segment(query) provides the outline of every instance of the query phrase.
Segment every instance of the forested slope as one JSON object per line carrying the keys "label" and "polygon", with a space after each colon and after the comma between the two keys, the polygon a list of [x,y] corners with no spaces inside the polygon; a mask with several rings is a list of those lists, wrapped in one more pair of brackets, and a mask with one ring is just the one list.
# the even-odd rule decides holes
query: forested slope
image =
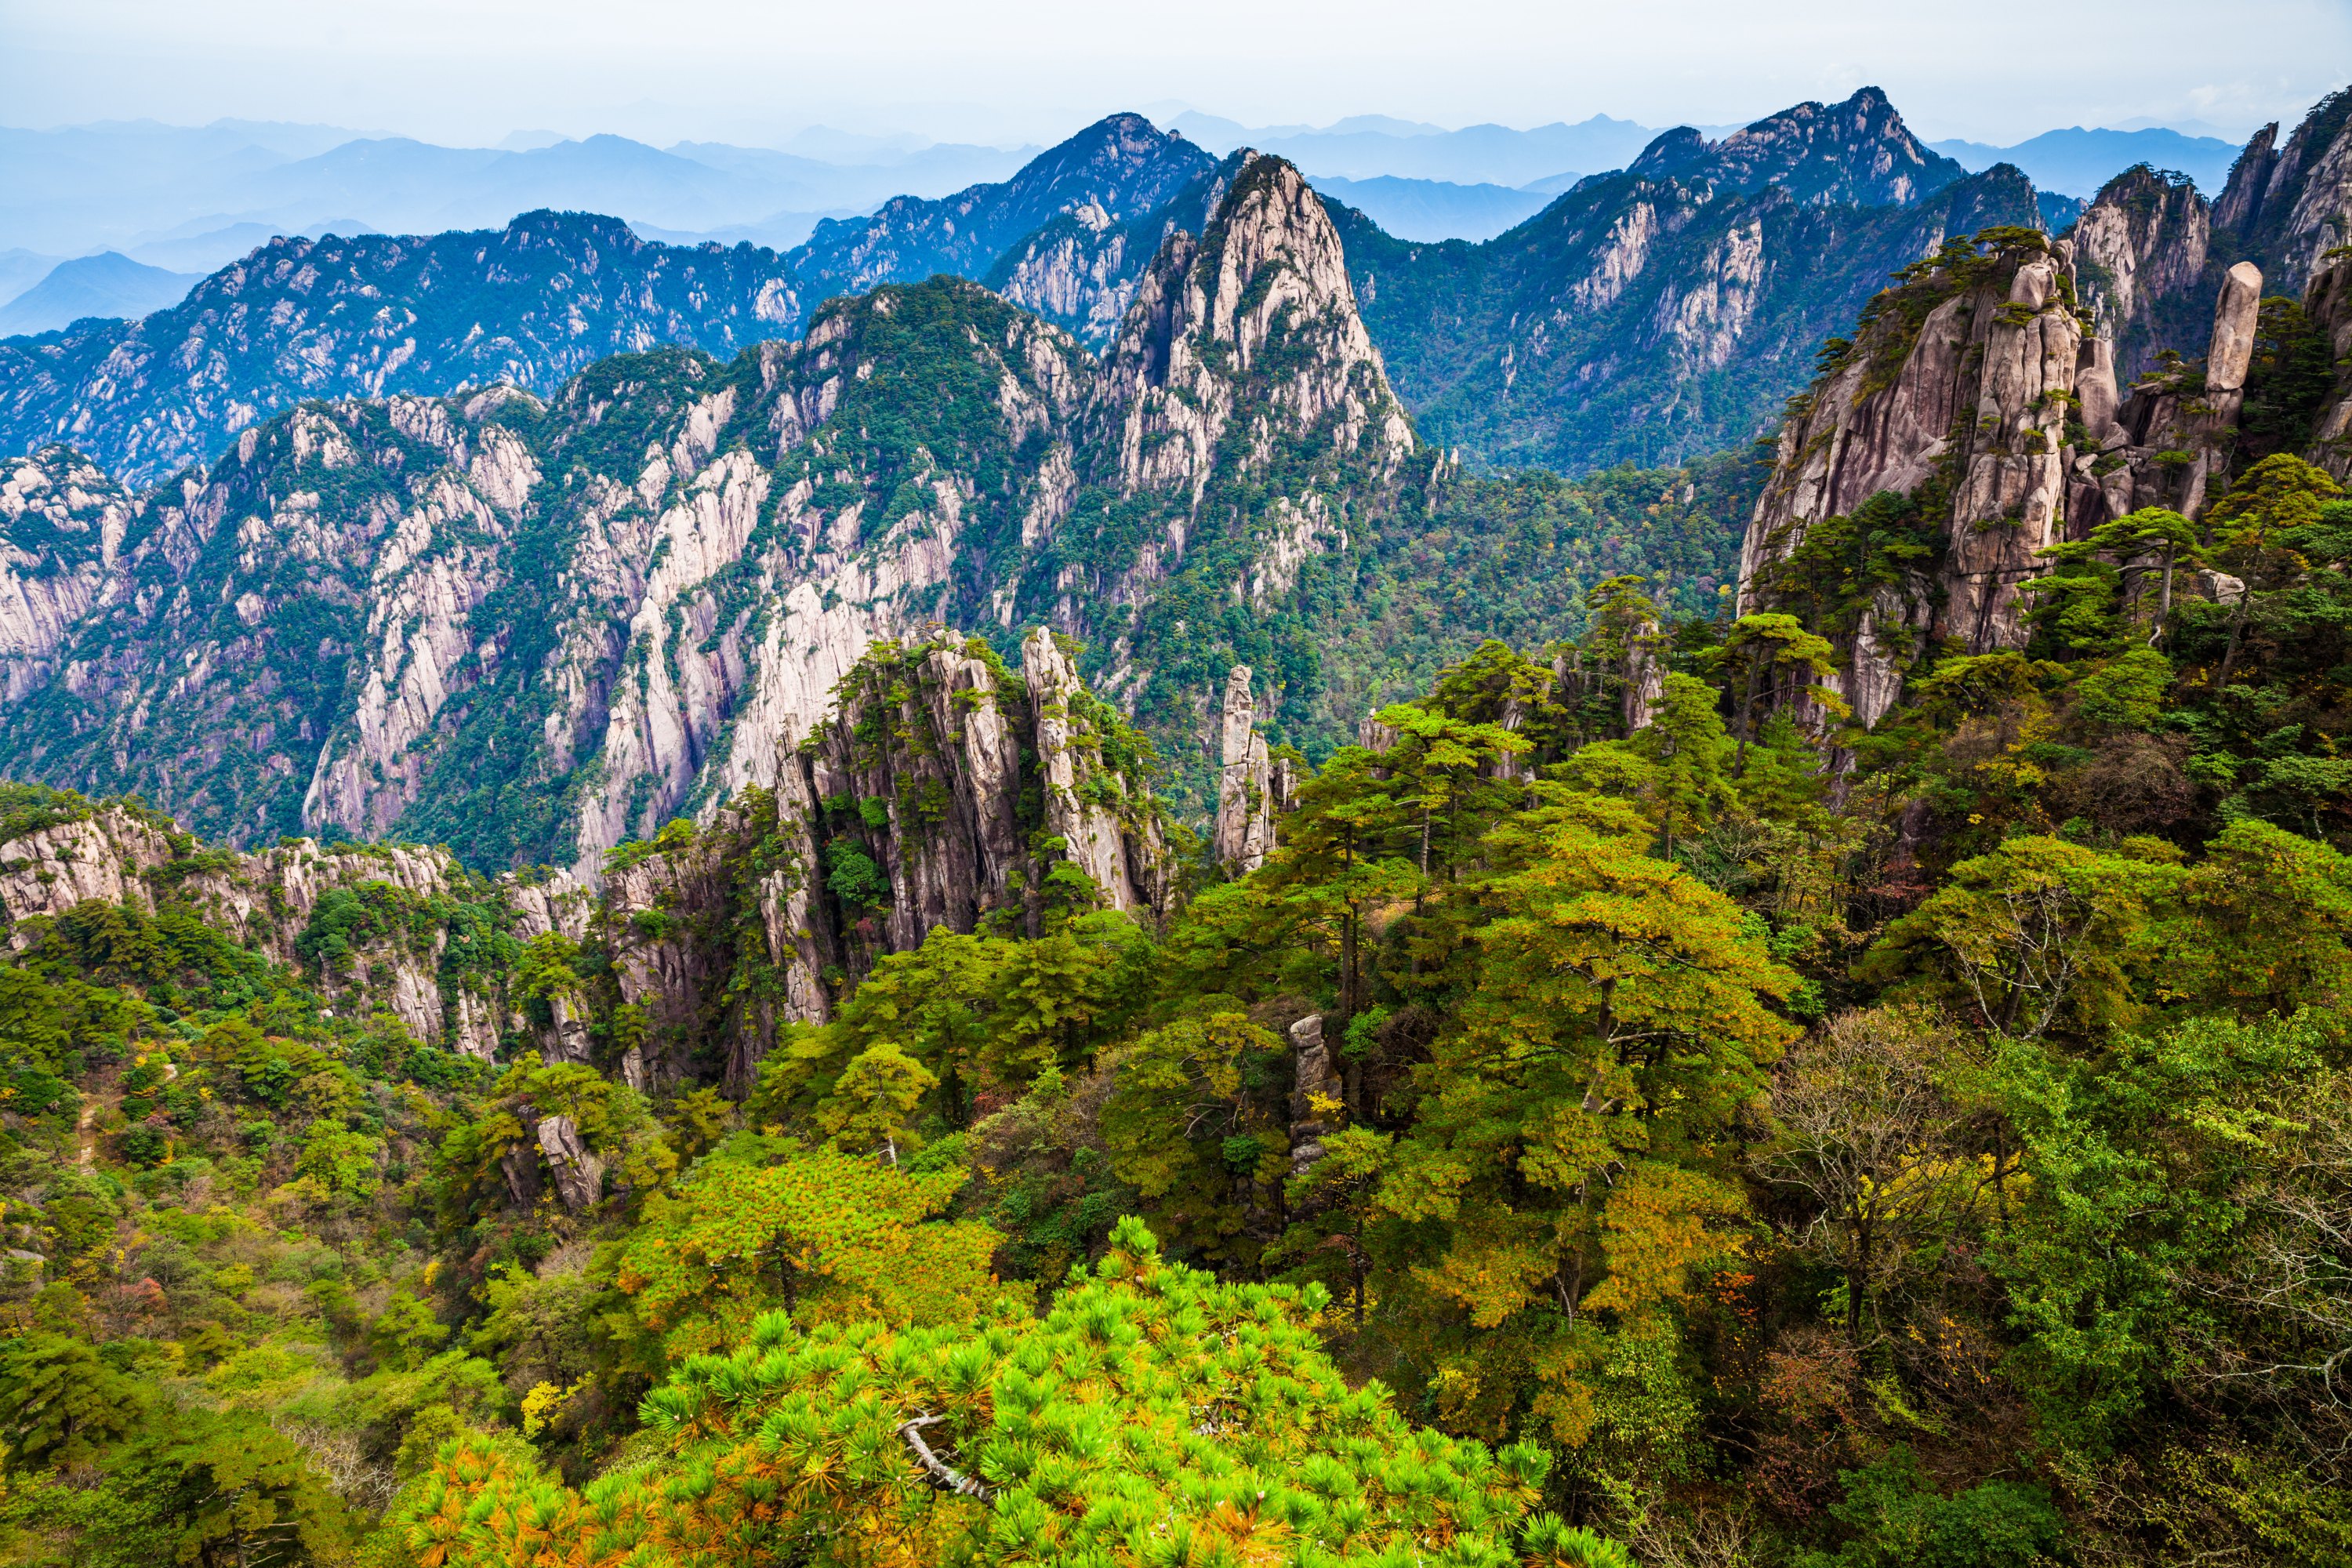
{"label": "forested slope", "polygon": [[[2280,456],[2248,468],[2212,509],[2211,559],[2249,585],[2240,600],[2122,595],[2095,557],[2063,563],[2065,612],[2017,650],[1936,650],[1869,733],[1770,694],[1829,669],[1836,649],[1784,611],[1666,629],[1631,582],[1602,585],[1583,639],[1528,657],[1486,647],[1300,782],[1263,867],[1230,879],[1203,864],[1167,909],[1120,909],[1071,858],[1020,899],[941,923],[751,1054],[747,1083],[721,1091],[771,984],[764,877],[805,888],[761,805],[619,850],[597,895],[527,876],[484,883],[425,850],[213,851],[130,808],[16,788],[2,844],[12,1335],[0,1360],[13,1549],[21,1560],[390,1561],[1074,1560],[1168,1550],[1301,1563],[1418,1551],[1468,1562],[1981,1563],[2346,1560],[2352,1512],[2326,1366],[2345,1343],[2352,897],[2342,781],[2280,737],[2337,731],[2352,510],[2323,473]],[[904,896],[837,860],[818,895],[879,922]]]}

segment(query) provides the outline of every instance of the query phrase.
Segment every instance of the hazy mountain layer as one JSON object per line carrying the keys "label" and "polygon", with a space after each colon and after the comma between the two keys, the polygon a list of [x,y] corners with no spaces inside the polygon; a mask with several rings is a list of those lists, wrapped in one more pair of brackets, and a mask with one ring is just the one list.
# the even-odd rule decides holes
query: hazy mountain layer
{"label": "hazy mountain layer", "polygon": [[198,275],[146,265],[113,252],[60,262],[37,283],[0,307],[0,338],[57,330],[86,318],[137,319],[175,304],[198,279]]}

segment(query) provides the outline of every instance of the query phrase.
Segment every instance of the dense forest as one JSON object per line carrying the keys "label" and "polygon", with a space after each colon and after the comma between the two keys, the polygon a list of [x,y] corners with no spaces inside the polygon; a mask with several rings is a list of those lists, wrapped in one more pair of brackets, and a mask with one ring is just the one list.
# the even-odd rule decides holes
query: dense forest
{"label": "dense forest", "polygon": [[[877,959],[819,1026],[788,1025],[740,1089],[642,1072],[666,1021],[627,999],[621,977],[676,921],[659,910],[530,935],[514,920],[516,877],[415,888],[395,848],[271,947],[267,898],[236,919],[194,893],[244,866],[142,807],[15,784],[0,798],[0,878],[79,879],[27,849],[103,821],[167,846],[127,887],[14,921],[0,972],[2,1551],[20,1563],[883,1563],[2082,1565],[2162,1561],[2352,1563],[2343,1363],[2352,1349],[2352,760],[2337,755],[2352,685],[2352,500],[2284,452],[2255,462],[2198,524],[2147,510],[2058,552],[2022,651],[1920,650],[1905,705],[1864,734],[1822,686],[1832,646],[1798,614],[1663,614],[1632,576],[1591,587],[1577,641],[1477,649],[1303,778],[1264,865],[1233,876],[1197,855],[1165,911],[1114,911],[1067,862],[1026,903]],[[350,1006],[366,973],[424,954],[440,987],[503,999],[495,1060],[421,1040],[394,1008]],[[1913,544],[1895,506],[1819,528],[1782,588],[1838,593]],[[723,845],[689,821],[614,852],[614,873],[690,851],[773,858],[754,791]],[[825,873],[850,906],[890,897],[853,856]],[[761,969],[744,962],[713,1016],[748,1016]],[[2196,567],[2243,584],[2234,596],[2184,588]]]}

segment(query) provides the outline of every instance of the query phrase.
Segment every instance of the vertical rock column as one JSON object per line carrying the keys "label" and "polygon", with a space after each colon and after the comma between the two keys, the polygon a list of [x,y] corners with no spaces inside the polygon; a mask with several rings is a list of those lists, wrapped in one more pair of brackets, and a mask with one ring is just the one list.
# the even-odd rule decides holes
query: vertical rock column
{"label": "vertical rock column", "polygon": [[1091,733],[1071,717],[1070,705],[1082,689],[1075,668],[1047,629],[1040,626],[1024,641],[1023,658],[1034,711],[1035,751],[1047,833],[1064,840],[1064,857],[1088,875],[1111,910],[1157,911],[1162,881],[1159,837],[1147,822],[1129,824],[1102,797],[1110,793],[1125,799],[1129,782],[1107,772]]}
{"label": "vertical rock column", "polygon": [[2194,458],[2181,510],[2185,516],[2197,517],[2216,480],[2223,479],[2244,398],[2244,387],[2252,359],[2261,302],[2263,274],[2252,262],[2240,261],[2228,269],[2216,302],[2214,324],[2207,356],[2204,396],[2193,420]]}
{"label": "vertical rock column", "polygon": [[2064,419],[2080,357],[2081,326],[2057,289],[2061,258],[2042,256],[2018,267],[2005,301],[1983,313],[1990,318],[1975,329],[1982,356],[1970,441],[1949,527],[1941,631],[1962,637],[1973,654],[2023,646],[2021,584],[2047,567],[2041,552],[2058,539],[2065,488]]}
{"label": "vertical rock column", "polygon": [[1292,783],[1288,763],[1273,762],[1264,737],[1255,731],[1252,668],[1236,664],[1229,673],[1223,706],[1220,787],[1213,845],[1217,863],[1230,873],[1242,876],[1261,867],[1276,844],[1276,823],[1288,806]]}
{"label": "vertical rock column", "polygon": [[1290,1103],[1292,1176],[1302,1175],[1326,1154],[1324,1140],[1345,1121],[1341,1104],[1345,1087],[1333,1064],[1321,1015],[1313,1015],[1294,1024],[1288,1032],[1296,1055],[1295,1086]]}

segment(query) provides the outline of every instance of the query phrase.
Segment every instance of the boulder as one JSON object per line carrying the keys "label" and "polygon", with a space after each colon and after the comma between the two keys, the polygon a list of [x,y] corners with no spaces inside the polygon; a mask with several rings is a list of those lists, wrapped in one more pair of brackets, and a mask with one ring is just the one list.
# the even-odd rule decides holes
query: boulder
{"label": "boulder", "polygon": [[538,1142],[565,1207],[573,1214],[583,1213],[601,1200],[604,1165],[588,1148],[571,1118],[561,1114],[541,1119],[537,1129]]}

